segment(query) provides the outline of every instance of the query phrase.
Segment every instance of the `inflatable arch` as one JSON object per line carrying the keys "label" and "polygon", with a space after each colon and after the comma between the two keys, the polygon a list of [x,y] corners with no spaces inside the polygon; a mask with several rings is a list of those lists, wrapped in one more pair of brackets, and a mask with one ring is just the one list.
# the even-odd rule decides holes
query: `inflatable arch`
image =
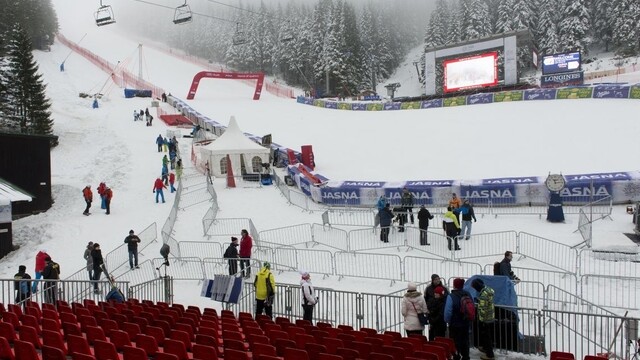
{"label": "inflatable arch", "polygon": [[264,73],[235,73],[219,72],[203,71],[196,74],[193,79],[187,98],[189,100],[194,99],[199,83],[202,78],[213,78],[228,79],[251,80],[257,80],[253,100],[259,100],[262,88],[264,81]]}

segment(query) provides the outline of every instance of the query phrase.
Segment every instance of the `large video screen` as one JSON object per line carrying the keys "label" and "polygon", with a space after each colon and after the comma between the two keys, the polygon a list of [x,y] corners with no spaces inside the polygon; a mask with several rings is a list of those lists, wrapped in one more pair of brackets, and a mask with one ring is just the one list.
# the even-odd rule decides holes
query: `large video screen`
{"label": "large video screen", "polygon": [[482,87],[495,86],[498,82],[497,60],[498,52],[490,52],[480,55],[457,59],[447,60],[443,62],[444,70],[444,92],[452,92],[467,89]]}
{"label": "large video screen", "polygon": [[572,53],[559,54],[547,55],[543,57],[542,64],[542,71],[543,75],[555,74],[558,73],[571,72],[580,70],[581,64],[581,56],[580,52],[570,52]]}

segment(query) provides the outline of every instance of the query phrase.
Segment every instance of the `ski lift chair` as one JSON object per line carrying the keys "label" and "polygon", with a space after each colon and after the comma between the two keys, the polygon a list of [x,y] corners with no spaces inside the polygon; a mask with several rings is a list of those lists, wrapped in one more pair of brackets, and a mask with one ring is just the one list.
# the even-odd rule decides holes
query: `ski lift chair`
{"label": "ski lift chair", "polygon": [[97,26],[103,26],[115,23],[116,21],[114,16],[113,11],[110,5],[103,5],[101,0],[100,1],[100,6],[95,13],[95,20]]}
{"label": "ski lift chair", "polygon": [[184,24],[192,21],[192,12],[189,5],[187,4],[186,0],[185,0],[184,4],[176,8],[175,11],[173,23],[176,24]]}
{"label": "ski lift chair", "polygon": [[236,30],[232,38],[232,41],[233,45],[240,45],[244,44],[248,42],[248,40],[245,34],[242,30],[239,22],[237,24]]}

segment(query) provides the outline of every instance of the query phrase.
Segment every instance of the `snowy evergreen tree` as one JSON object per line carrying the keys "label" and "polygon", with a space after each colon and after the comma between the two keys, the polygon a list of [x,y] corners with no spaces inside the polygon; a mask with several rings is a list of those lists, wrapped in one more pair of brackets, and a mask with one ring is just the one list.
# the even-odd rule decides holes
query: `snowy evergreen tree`
{"label": "snowy evergreen tree", "polygon": [[538,23],[535,27],[537,30],[536,40],[537,39],[538,50],[541,56],[557,53],[559,50],[559,42],[556,24],[557,24],[557,20],[555,17],[556,12],[555,9],[555,0],[539,0],[539,10]]}
{"label": "snowy evergreen tree", "polygon": [[560,51],[579,51],[584,55],[588,54],[588,46],[591,42],[590,33],[590,20],[586,0],[571,0],[565,2],[562,11],[562,17],[558,29],[558,34],[560,45]]}
{"label": "snowy evergreen tree", "polygon": [[248,66],[252,71],[270,72],[272,67],[272,60],[271,55],[277,41],[274,37],[275,32],[272,23],[272,16],[262,1],[259,9],[254,12],[258,14],[253,15],[250,24],[250,30],[248,34],[248,52],[251,54]]}
{"label": "snowy evergreen tree", "polygon": [[21,133],[30,133],[50,136],[53,132],[53,121],[49,110],[50,103],[45,94],[46,88],[38,71],[38,67],[32,55],[32,45],[27,33],[22,26],[16,25],[13,30],[8,52],[8,78],[10,86],[8,90],[9,98],[8,120],[17,125]]}
{"label": "snowy evergreen tree", "polygon": [[498,6],[497,14],[496,33],[502,33],[507,32],[515,30],[513,26],[513,21],[514,0],[502,0]]}
{"label": "snowy evergreen tree", "polygon": [[447,43],[449,32],[449,18],[450,16],[447,4],[444,0],[438,0],[435,11],[433,11],[430,17],[429,23],[425,32],[424,43],[425,48],[429,48],[443,45]]}
{"label": "snowy evergreen tree", "polygon": [[613,34],[616,19],[613,15],[615,6],[619,4],[619,0],[605,1],[600,1],[596,0],[592,2],[591,15],[591,22],[593,30],[593,34],[594,42],[602,43],[605,47],[605,51],[609,51],[609,46],[613,39]]}
{"label": "snowy evergreen tree", "polygon": [[618,52],[624,55],[636,55],[640,49],[640,2],[637,0],[618,0],[614,9],[613,10],[613,16],[615,20],[615,24],[613,32],[613,39],[616,45],[620,48]]}
{"label": "snowy evergreen tree", "polygon": [[484,0],[461,0],[461,22],[462,40],[468,40],[480,38],[490,35],[491,29],[489,14],[489,10],[487,4]]}

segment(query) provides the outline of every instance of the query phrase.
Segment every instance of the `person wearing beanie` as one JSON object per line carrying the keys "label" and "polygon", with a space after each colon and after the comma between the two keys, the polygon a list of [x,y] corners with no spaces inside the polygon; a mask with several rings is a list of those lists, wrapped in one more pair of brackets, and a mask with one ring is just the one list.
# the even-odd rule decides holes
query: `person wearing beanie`
{"label": "person wearing beanie", "polygon": [[391,226],[392,222],[394,216],[391,210],[390,205],[387,201],[383,209],[379,210],[378,215],[380,226],[381,227],[380,240],[383,242],[388,243],[388,239]]}
{"label": "person wearing beanie", "polygon": [[[51,257],[47,255],[45,258],[46,265],[42,272],[42,278],[46,280],[59,280],[60,269],[59,265],[53,261]],[[57,300],[57,281],[46,281],[43,286],[44,296],[44,302],[52,304],[55,304]]]}
{"label": "person wearing beanie", "polygon": [[128,236],[124,239],[124,243],[127,243],[130,270],[139,269],[138,262],[138,244],[142,241],[136,234],[135,236],[134,230],[130,230]]}
{"label": "person wearing beanie", "polygon": [[228,260],[229,270],[229,275],[236,276],[238,271],[238,257],[239,259],[238,249],[239,245],[237,237],[231,237],[231,243],[225,251],[223,257]]}
{"label": "person wearing beanie", "polygon": [[264,262],[262,269],[255,275],[254,284],[256,300],[256,309],[255,318],[264,313],[272,319],[273,313],[273,304],[276,286],[274,275],[270,271],[271,266],[269,262]]}
{"label": "person wearing beanie", "polygon": [[424,314],[428,313],[427,305],[421,293],[417,291],[417,287],[414,282],[410,282],[407,287],[407,291],[403,297],[401,305],[401,312],[404,318],[404,328],[408,337],[412,334],[423,335],[425,325],[422,324],[418,314]]}
{"label": "person wearing beanie", "polygon": [[469,331],[470,321],[463,317],[462,308],[462,297],[471,295],[463,289],[465,281],[461,278],[456,278],[453,282],[453,289],[447,298],[445,304],[444,317],[445,321],[449,326],[449,335],[454,340],[458,354],[461,360],[469,360]]}
{"label": "person wearing beanie", "polygon": [[93,249],[94,243],[90,241],[89,241],[84,252],[83,256],[86,262],[86,268],[89,275],[89,280],[93,280],[93,260],[91,256],[91,252]]}
{"label": "person wearing beanie", "polygon": [[311,282],[311,278],[310,274],[306,271],[300,271],[301,277],[300,285],[302,286],[301,293],[301,303],[303,310],[303,319],[312,322],[313,320],[313,313],[315,305],[318,303],[318,297],[316,296],[314,288]]}
{"label": "person wearing beanie", "polygon": [[445,292],[443,298],[445,298],[449,295],[449,291],[446,286],[446,285],[442,283],[440,276],[437,274],[432,274],[431,278],[431,282],[427,288],[426,287],[424,295],[425,303],[429,304],[430,298],[431,300],[434,296],[434,290],[438,287],[443,287]]}
{"label": "person wearing beanie", "polygon": [[429,220],[434,218],[434,217],[425,206],[426,205],[421,205],[420,209],[417,215],[418,219],[418,223],[420,231],[420,245],[430,245],[427,238],[429,224]]}
{"label": "person wearing beanie", "polygon": [[20,264],[18,272],[14,276],[14,289],[16,293],[15,300],[15,304],[22,304],[24,309],[26,310],[26,300],[30,298],[31,294],[31,279],[30,275],[26,273],[26,266]]}
{"label": "person wearing beanie", "polygon": [[438,284],[433,291],[434,295],[428,300],[427,306],[429,313],[429,341],[434,341],[436,337],[445,337],[446,329],[447,327],[444,318],[444,314],[445,302],[448,295],[448,292],[444,286]]}
{"label": "person wearing beanie", "polygon": [[478,278],[473,280],[471,287],[478,292],[477,301],[477,307],[479,334],[479,343],[484,353],[480,356],[482,360],[489,360],[494,359],[493,344],[493,336],[495,317],[494,297],[495,293],[493,289],[485,285],[481,279]]}

